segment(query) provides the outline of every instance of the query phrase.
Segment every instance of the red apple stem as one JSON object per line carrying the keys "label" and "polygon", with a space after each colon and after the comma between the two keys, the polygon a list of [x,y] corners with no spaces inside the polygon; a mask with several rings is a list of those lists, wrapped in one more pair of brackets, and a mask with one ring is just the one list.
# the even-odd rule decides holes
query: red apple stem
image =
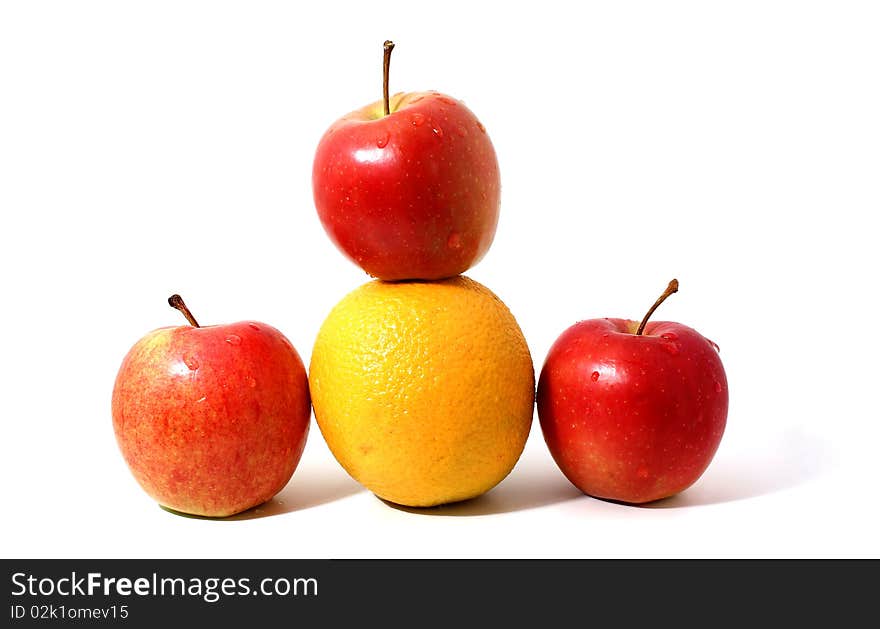
{"label": "red apple stem", "polygon": [[169,305],[183,313],[189,323],[194,327],[199,328],[200,326],[187,306],[180,295],[174,293],[168,300]]}
{"label": "red apple stem", "polygon": [[383,59],[383,90],[384,116],[390,115],[389,84],[390,62],[391,53],[395,45],[392,41],[386,40],[383,46],[384,50]]}
{"label": "red apple stem", "polygon": [[666,289],[650,308],[643,318],[635,335],[642,335],[648,321],[648,320],[657,308],[672,294],[678,291],[679,284],[677,279],[672,279],[669,283]]}

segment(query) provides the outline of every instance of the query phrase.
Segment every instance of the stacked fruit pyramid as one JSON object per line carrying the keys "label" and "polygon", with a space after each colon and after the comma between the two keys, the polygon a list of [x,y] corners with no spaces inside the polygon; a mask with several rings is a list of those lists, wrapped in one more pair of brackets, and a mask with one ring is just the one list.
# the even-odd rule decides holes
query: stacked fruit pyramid
{"label": "stacked fruit pyramid", "polygon": [[717,345],[694,329],[672,321],[648,321],[659,305],[679,288],[674,278],[640,321],[616,318],[582,320],[564,331],[549,350],[537,383],[527,343],[511,312],[488,288],[462,275],[485,255],[493,240],[500,212],[500,179],[495,151],[484,127],[463,103],[437,92],[387,93],[391,42],[385,42],[382,100],[340,118],[321,137],[313,163],[314,201],[323,226],[339,249],[374,278],[336,304],[317,333],[308,376],[297,351],[278,329],[257,320],[201,327],[177,293],[168,302],[185,315],[189,325],[159,328],[143,336],[127,353],[117,374],[112,397],[113,425],[119,447],[133,475],[149,495],[169,510],[219,518],[244,511],[272,498],[291,478],[306,444],[311,409],[330,451],[353,478],[386,501],[418,508],[470,499],[488,491],[510,473],[522,453],[536,409],[548,450],[564,475],[585,494],[626,503],[645,503],[677,494],[692,485],[708,467],[724,433],[730,396]]}
{"label": "stacked fruit pyramid", "polygon": [[342,117],[327,130],[316,149],[313,173],[314,202],[325,231],[340,250],[374,279],[348,294],[331,310],[314,341],[308,381],[317,424],[334,457],[353,478],[385,501],[413,507],[432,506],[476,497],[494,487],[511,471],[522,452],[532,423],[535,395],[534,367],[525,338],[510,310],[488,288],[462,275],[485,255],[494,237],[500,210],[500,179],[495,151],[485,128],[463,103],[438,92],[388,93],[388,72],[392,42],[384,42],[383,99]]}

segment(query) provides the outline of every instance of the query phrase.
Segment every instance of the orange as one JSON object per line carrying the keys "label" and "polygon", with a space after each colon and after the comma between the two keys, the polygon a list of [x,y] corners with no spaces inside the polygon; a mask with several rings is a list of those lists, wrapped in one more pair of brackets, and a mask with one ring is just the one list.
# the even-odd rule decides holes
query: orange
{"label": "orange", "polygon": [[505,304],[486,287],[464,276],[438,281],[370,282],[356,289],[334,307],[320,329],[312,351],[309,380],[316,422],[332,454],[351,476],[382,499],[414,507],[431,506],[473,498],[491,489],[510,473],[522,452],[532,423],[535,388],[534,369],[527,343],[517,322]]}

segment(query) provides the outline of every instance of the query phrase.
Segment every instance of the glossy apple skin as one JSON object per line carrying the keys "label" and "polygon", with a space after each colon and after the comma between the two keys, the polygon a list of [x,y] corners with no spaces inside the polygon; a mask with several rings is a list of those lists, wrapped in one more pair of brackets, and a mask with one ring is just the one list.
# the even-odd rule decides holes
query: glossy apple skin
{"label": "glossy apple skin", "polygon": [[690,327],[675,322],[649,322],[642,336],[635,335],[639,322],[611,318],[581,321],[567,329],[553,344],[542,367],[537,392],[537,408],[544,439],[559,468],[574,485],[588,495],[628,503],[644,503],[672,496],[692,485],[708,467],[720,443],[726,425],[728,406],[728,384],[717,346]]}
{"label": "glossy apple skin", "polygon": [[457,276],[476,264],[488,250],[496,233],[500,204],[500,178],[496,153],[483,125],[463,103],[438,92],[411,92],[390,98],[392,113],[383,117],[383,103],[377,102],[340,118],[327,130],[318,144],[313,164],[313,198],[322,225],[337,247],[371,276],[385,280],[422,279],[429,280]]}
{"label": "glossy apple skin", "polygon": [[236,514],[269,500],[287,484],[299,462],[307,437],[311,410],[306,371],[297,351],[278,330],[264,323],[244,321],[230,324],[197,328],[188,326],[156,329],[139,340],[124,357],[112,392],[112,413],[114,433],[126,463],[142,488],[161,505],[184,513],[214,517]]}

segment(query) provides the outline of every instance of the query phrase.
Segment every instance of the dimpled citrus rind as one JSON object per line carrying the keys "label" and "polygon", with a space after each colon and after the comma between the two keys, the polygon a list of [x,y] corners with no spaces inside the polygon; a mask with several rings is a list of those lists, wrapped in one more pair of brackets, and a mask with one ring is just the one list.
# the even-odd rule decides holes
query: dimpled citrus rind
{"label": "dimpled citrus rind", "polygon": [[461,276],[441,281],[389,283],[374,280],[353,291],[334,307],[320,329],[312,353],[309,379],[315,418],[327,445],[342,467],[357,481],[383,499],[406,506],[430,506],[470,499],[488,491],[509,474],[522,452],[532,423],[535,381],[533,365],[525,338],[509,309],[485,286]]}

